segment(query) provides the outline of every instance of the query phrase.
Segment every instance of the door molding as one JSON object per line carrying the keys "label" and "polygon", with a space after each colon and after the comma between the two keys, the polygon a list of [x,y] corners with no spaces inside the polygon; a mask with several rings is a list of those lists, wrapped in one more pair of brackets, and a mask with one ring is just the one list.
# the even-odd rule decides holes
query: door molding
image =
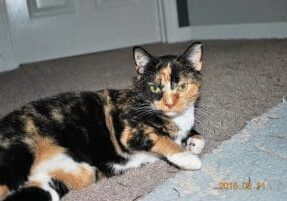
{"label": "door molding", "polygon": [[163,42],[173,43],[174,42],[190,40],[190,36],[191,32],[190,31],[190,27],[184,27],[180,28],[178,25],[178,21],[176,5],[176,0],[168,0],[170,1],[163,0],[159,0],[159,4],[157,4],[163,8],[159,9],[163,19],[162,22],[163,26],[164,34],[162,34],[162,38]]}
{"label": "door molding", "polygon": [[5,0],[0,0],[0,72],[14,69],[18,67],[19,65],[17,61],[14,53],[13,46],[10,33],[10,28],[8,22],[5,4]]}
{"label": "door molding", "polygon": [[287,22],[258,23],[239,24],[221,25],[190,26],[186,27],[178,27],[178,18],[175,0],[168,1],[160,0],[161,2],[163,12],[165,29],[165,42],[171,43],[191,40],[210,39],[255,39],[278,38],[287,38]]}

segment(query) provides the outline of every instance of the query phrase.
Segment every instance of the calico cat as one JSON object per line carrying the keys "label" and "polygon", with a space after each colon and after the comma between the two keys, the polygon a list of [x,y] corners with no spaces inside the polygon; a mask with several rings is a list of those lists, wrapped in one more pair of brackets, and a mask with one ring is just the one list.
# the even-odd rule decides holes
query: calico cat
{"label": "calico cat", "polygon": [[70,190],[79,190],[103,178],[109,177],[157,160],[161,158],[182,169],[191,170],[201,169],[202,164],[198,156],[204,146],[204,138],[192,129],[194,124],[194,104],[198,97],[201,83],[202,51],[202,44],[197,42],[193,44],[180,56],[165,55],[167,56],[154,57],[141,47],[134,47],[133,53],[137,75],[132,86],[128,89],[118,90],[107,89],[94,92],[70,92],[29,103],[7,115],[0,122],[0,200],[11,201],[19,200],[24,201],[57,201]]}

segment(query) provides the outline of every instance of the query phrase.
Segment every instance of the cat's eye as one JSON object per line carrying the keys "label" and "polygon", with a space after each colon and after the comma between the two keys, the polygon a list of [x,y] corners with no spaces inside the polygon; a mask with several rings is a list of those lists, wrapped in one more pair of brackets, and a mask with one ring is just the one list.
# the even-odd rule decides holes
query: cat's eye
{"label": "cat's eye", "polygon": [[150,90],[154,93],[161,93],[162,91],[162,89],[158,86],[154,85],[150,85]]}
{"label": "cat's eye", "polygon": [[181,92],[185,91],[188,87],[188,83],[183,83],[185,84],[181,84],[177,87],[178,91],[182,91]]}

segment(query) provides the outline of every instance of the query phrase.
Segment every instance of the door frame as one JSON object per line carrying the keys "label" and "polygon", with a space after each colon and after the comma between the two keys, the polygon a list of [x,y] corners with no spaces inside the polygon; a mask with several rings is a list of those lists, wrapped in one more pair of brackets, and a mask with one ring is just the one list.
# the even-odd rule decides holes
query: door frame
{"label": "door frame", "polygon": [[16,58],[13,46],[13,41],[12,43],[11,37],[8,19],[6,10],[5,1],[6,0],[0,0],[0,72],[5,71],[12,70],[18,67],[20,65],[19,64]]}
{"label": "door frame", "polygon": [[187,27],[179,27],[178,16],[176,4],[176,0],[158,0],[159,2],[159,7],[161,7],[161,9],[159,9],[159,12],[162,17],[162,24],[163,29],[162,38],[162,42],[172,43],[177,42],[191,40],[191,30],[189,26]]}

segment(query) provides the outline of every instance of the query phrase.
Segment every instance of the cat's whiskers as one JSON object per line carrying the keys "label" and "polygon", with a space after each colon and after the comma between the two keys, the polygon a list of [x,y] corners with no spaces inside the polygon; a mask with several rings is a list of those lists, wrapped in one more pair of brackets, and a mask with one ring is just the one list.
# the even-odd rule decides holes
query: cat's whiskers
{"label": "cat's whiskers", "polygon": [[[133,107],[132,110],[136,115],[141,117],[145,116],[154,112],[154,109],[148,104],[142,103],[144,104],[140,104],[136,106],[138,107]],[[133,118],[137,118],[135,117],[137,116],[133,117]]]}
{"label": "cat's whiskers", "polygon": [[142,109],[144,110],[140,110],[138,114],[138,115],[143,116],[151,113],[155,111],[151,109]]}

